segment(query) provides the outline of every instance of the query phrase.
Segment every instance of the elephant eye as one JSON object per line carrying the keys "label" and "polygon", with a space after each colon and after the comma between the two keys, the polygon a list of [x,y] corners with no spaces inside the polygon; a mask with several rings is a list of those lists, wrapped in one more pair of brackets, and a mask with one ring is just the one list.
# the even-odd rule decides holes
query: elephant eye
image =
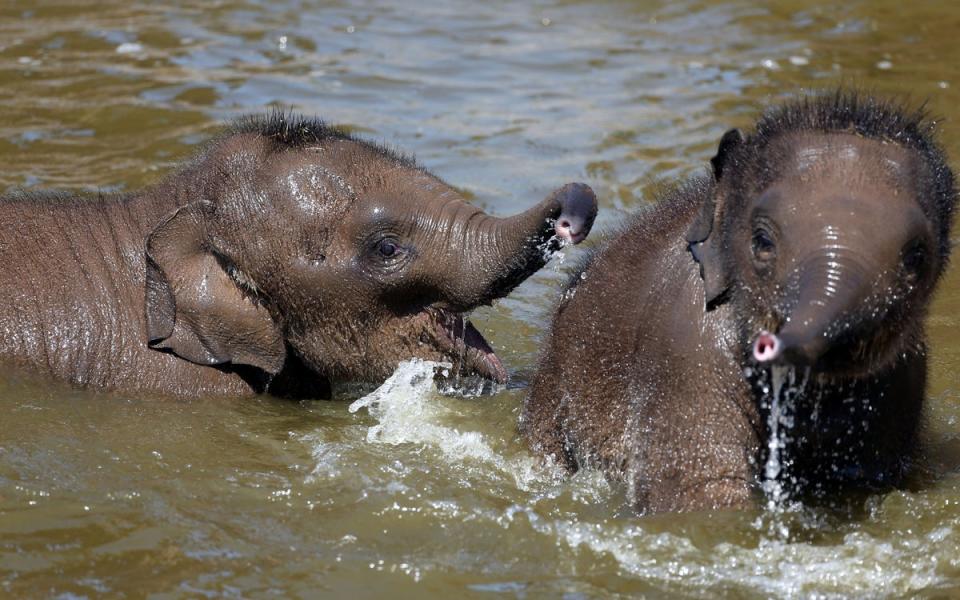
{"label": "elephant eye", "polygon": [[764,228],[758,228],[754,230],[752,238],[752,251],[755,258],[760,261],[765,262],[771,260],[775,255],[775,244],[770,234]]}
{"label": "elephant eye", "polygon": [[360,251],[364,262],[369,267],[382,275],[402,271],[410,262],[415,255],[412,247],[404,244],[399,237],[394,234],[386,232],[379,232],[371,239],[366,242]]}
{"label": "elephant eye", "polygon": [[398,250],[398,246],[394,241],[387,239],[380,241],[378,248],[380,254],[385,257],[392,257],[396,254]]}
{"label": "elephant eye", "polygon": [[914,280],[918,279],[922,273],[926,262],[926,248],[922,241],[918,240],[914,240],[904,248],[901,259],[903,267],[909,277]]}

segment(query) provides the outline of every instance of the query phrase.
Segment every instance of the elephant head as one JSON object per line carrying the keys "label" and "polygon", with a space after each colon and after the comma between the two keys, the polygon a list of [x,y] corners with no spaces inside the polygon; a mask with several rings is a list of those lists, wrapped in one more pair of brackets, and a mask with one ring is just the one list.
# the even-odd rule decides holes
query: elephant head
{"label": "elephant head", "polygon": [[712,162],[715,182],[711,201],[705,204],[687,237],[693,256],[700,264],[708,310],[729,302],[739,326],[739,351],[755,363],[807,366],[822,374],[856,376],[889,366],[903,350],[922,348],[922,322],[933,288],[947,261],[950,246],[949,234],[956,194],[952,177],[943,157],[929,137],[922,115],[906,115],[880,102],[839,95],[831,103],[799,104],[766,116],[749,138],[734,129],[725,135]]}
{"label": "elephant head", "polygon": [[390,375],[400,361],[415,357],[453,362],[457,371],[503,382],[507,376],[501,361],[463,313],[503,296],[539,268],[563,243],[578,243],[588,234],[596,212],[596,200],[588,185],[567,184],[524,213],[497,219],[466,203],[460,193],[407,158],[315,121],[277,115],[240,121],[168,187],[181,206],[154,229],[146,241],[146,319],[149,346],[203,365],[248,365],[273,376],[294,360],[326,379],[378,382]]}

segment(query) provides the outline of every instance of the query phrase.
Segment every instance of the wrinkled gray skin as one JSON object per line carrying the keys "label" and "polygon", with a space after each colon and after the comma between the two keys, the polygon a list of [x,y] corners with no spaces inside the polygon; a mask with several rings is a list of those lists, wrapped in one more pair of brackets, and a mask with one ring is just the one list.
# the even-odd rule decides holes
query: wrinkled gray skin
{"label": "wrinkled gray skin", "polygon": [[[747,141],[735,130],[725,135],[713,164],[713,177],[694,180],[646,211],[596,255],[561,304],[522,415],[521,430],[533,449],[571,468],[594,466],[627,483],[635,509],[642,513],[750,506],[766,474],[772,394],[778,376],[794,384],[777,397],[792,420],[775,478],[794,497],[830,498],[837,490],[880,489],[899,484],[917,448],[926,372],[923,317],[949,251],[949,230],[956,196],[951,175],[938,150],[920,151],[931,144],[920,124],[899,135],[895,126],[910,119],[878,101],[841,95],[792,105],[764,121]],[[840,123],[833,128],[778,126],[779,121]],[[913,145],[893,142],[898,137],[920,140]],[[869,113],[883,109],[888,122]],[[893,123],[883,135],[877,123]]]}
{"label": "wrinkled gray skin", "polygon": [[503,382],[507,375],[494,353],[462,313],[504,295],[543,264],[550,250],[565,242],[580,242],[590,229],[597,206],[589,187],[570,183],[521,215],[497,219],[466,203],[457,191],[407,159],[316,122],[276,116],[242,121],[192,162],[158,184],[137,194],[93,197],[21,193],[0,202],[0,290],[0,356],[7,362],[83,386],[186,396],[270,393],[300,397],[327,397],[331,380],[382,382],[402,359],[452,360],[458,372]]}

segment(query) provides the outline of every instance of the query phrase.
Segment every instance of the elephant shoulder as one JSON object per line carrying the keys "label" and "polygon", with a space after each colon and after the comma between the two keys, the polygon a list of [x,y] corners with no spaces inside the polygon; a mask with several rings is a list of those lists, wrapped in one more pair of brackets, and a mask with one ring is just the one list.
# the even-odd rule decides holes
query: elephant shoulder
{"label": "elephant shoulder", "polygon": [[713,194],[714,182],[709,177],[695,177],[680,185],[655,191],[652,200],[629,217],[609,235],[608,240],[595,254],[591,264],[599,259],[611,260],[616,263],[629,263],[634,265],[666,259],[680,251],[687,258],[685,234],[696,215],[700,206]]}
{"label": "elephant shoulder", "polygon": [[636,213],[597,251],[583,270],[577,274],[574,280],[609,279],[609,285],[619,288],[623,296],[630,297],[636,302],[658,304],[664,300],[664,294],[686,297],[695,297],[698,280],[698,269],[687,248],[685,234],[706,196],[712,193],[712,182],[705,178],[695,178],[680,186],[660,193],[653,202]]}

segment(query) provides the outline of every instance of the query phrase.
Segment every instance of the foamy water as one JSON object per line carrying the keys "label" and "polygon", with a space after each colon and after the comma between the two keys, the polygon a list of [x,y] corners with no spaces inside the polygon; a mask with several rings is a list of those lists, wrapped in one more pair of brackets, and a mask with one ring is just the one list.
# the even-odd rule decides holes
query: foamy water
{"label": "foamy water", "polygon": [[[555,468],[543,465],[515,445],[503,446],[488,433],[454,426],[457,400],[440,396],[433,386],[434,373],[449,366],[415,359],[402,364],[382,386],[349,405],[352,413],[367,411],[374,422],[362,428],[364,444],[402,447],[468,486],[489,486],[491,478],[511,494],[506,508],[496,508],[481,502],[472,508],[455,501],[429,501],[419,508],[432,514],[494,528],[508,547],[514,535],[537,536],[565,548],[571,565],[585,559],[614,561],[619,576],[653,582],[662,589],[682,590],[699,597],[712,597],[704,590],[738,590],[773,597],[866,597],[908,594],[945,582],[937,568],[944,566],[928,555],[927,548],[939,546],[938,556],[960,556],[955,522],[930,529],[919,527],[893,539],[877,539],[870,531],[883,523],[885,500],[879,497],[872,501],[873,510],[864,523],[829,525],[830,519],[788,502],[787,493],[777,483],[782,465],[778,463],[791,423],[788,411],[776,399],[790,401],[788,392],[803,386],[794,373],[778,372],[771,381],[771,458],[764,467],[766,504],[756,512],[716,514],[734,523],[721,526],[732,540],[704,544],[701,533],[690,537],[677,531],[663,531],[662,517],[648,519],[632,517],[622,505],[621,491],[608,485],[598,472],[583,472],[572,478],[562,478]],[[329,468],[330,446],[320,443],[314,450],[320,472]],[[697,525],[708,527],[712,517],[707,513],[666,518],[707,522]],[[743,538],[743,526],[752,520],[753,535]],[[399,477],[392,485],[408,488],[408,482]],[[428,576],[429,568],[420,566],[418,578]]]}
{"label": "foamy water", "polygon": [[526,489],[527,483],[537,478],[535,462],[532,456],[509,460],[494,451],[481,433],[476,431],[463,431],[443,424],[444,416],[450,412],[432,398],[435,392],[434,377],[438,370],[445,371],[451,368],[450,364],[414,359],[400,364],[394,374],[374,391],[352,403],[348,410],[353,413],[365,408],[379,422],[368,429],[366,436],[367,442],[390,445],[413,444],[431,447],[441,452],[449,461],[472,462],[491,467],[513,478],[520,489]]}

